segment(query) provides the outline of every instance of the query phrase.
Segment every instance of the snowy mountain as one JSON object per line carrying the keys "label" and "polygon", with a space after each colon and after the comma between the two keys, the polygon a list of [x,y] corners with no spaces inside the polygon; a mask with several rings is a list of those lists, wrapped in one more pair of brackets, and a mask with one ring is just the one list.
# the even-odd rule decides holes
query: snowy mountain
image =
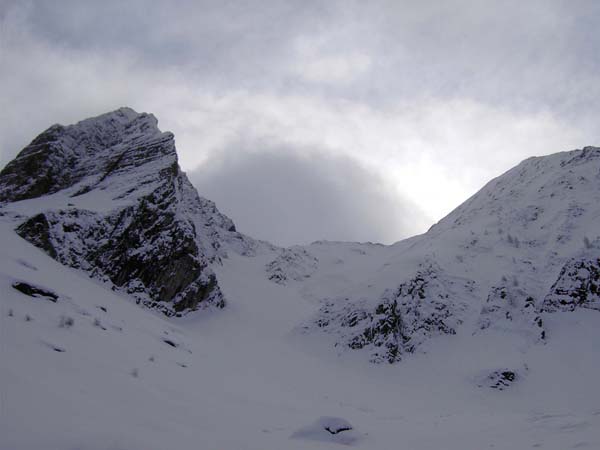
{"label": "snowy mountain", "polygon": [[465,331],[474,332],[494,326],[516,328],[518,332],[530,334],[533,341],[545,340],[546,336],[541,311],[572,310],[578,307],[599,309],[600,237],[597,221],[600,216],[600,148],[588,148],[539,158],[530,158],[490,183],[423,235],[396,244],[387,249],[383,258],[334,297],[328,298],[308,330],[319,329],[338,336],[336,344],[354,349],[368,348],[374,361],[397,361],[406,353],[413,353],[430,337],[456,333],[459,328],[466,327]]}
{"label": "snowy mountain", "polygon": [[195,449],[336,448],[342,444],[367,449],[600,448],[600,396],[596,391],[600,367],[600,238],[600,149],[591,147],[527,160],[494,180],[424,234],[390,245],[323,241],[283,249],[245,236],[208,200],[200,197],[178,165],[173,135],[159,131],[155,117],[123,108],[70,126],[54,125],[40,135],[0,172],[0,278],[2,339],[0,449]]}
{"label": "snowy mountain", "polygon": [[16,228],[17,234],[45,251],[48,255],[66,265],[87,271],[93,277],[111,282],[147,305],[159,308],[168,314],[185,312],[209,304],[222,307],[225,301],[214,274],[208,266],[232,249],[243,252],[251,252],[255,242],[237,233],[232,221],[218,211],[213,203],[200,197],[178,166],[173,134],[159,131],[156,119],[151,115],[137,113],[127,107],[116,111],[69,126],[54,125],[34,139],[0,174],[0,201],[5,204],[5,214],[26,215],[27,219]]}

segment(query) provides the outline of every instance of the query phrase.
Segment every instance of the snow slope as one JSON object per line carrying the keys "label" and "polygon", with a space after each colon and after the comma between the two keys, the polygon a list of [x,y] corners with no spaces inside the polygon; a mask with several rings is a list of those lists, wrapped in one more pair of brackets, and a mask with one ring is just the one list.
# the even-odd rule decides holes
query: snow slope
{"label": "snow slope", "polygon": [[[200,236],[212,236],[216,257],[207,257],[226,302],[224,309],[206,309],[180,317],[167,317],[157,309],[145,308],[107,277],[90,277],[87,268],[68,267],[14,233],[19,226],[42,211],[90,211],[103,214],[126,206],[111,194],[113,187],[128,191],[127,183],[137,179],[133,170],[118,181],[71,198],[70,187],[0,206],[0,409],[0,449],[331,449],[346,446],[368,449],[542,449],[600,448],[600,395],[596,387],[600,371],[600,313],[597,309],[599,251],[597,220],[600,214],[600,149],[588,148],[526,161],[493,181],[425,234],[391,245],[326,242],[284,249],[256,241],[203,219],[194,223]],[[196,202],[193,190],[179,197],[176,208],[194,222],[188,202]],[[138,118],[126,109],[125,120]]]}
{"label": "snow slope", "polygon": [[[62,266],[25,241],[11,238],[11,225],[1,224],[2,241],[11,243],[0,250],[2,357],[2,419],[0,423],[0,448],[7,449],[226,449],[313,449],[338,448],[339,442],[292,437],[323,415],[348,419],[357,437],[352,446],[367,449],[499,449],[532,448],[556,449],[600,447],[600,409],[597,390],[598,364],[598,318],[584,310],[552,315],[545,321],[552,338],[544,345],[528,345],[519,336],[495,330],[485,335],[458,335],[434,342],[425,354],[417,354],[395,365],[372,365],[352,352],[336,358],[319,337],[306,338],[293,332],[298,321],[314,313],[314,306],[295,291],[261,277],[270,255],[230,256],[217,271],[230,304],[219,312],[206,311],[177,320],[139,306],[75,270]],[[521,379],[504,392],[481,386],[482,377],[501,369],[519,370]],[[16,280],[25,280],[59,294],[57,302],[25,296],[10,286]],[[73,318],[73,325],[60,327],[62,317]]]}

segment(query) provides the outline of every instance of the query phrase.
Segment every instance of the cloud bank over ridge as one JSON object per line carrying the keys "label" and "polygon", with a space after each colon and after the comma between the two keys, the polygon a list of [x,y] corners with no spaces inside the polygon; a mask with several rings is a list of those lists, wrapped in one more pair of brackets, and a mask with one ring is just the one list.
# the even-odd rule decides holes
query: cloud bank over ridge
{"label": "cloud bank over ridge", "polygon": [[[95,3],[62,0],[51,3],[39,1],[9,1],[0,6],[0,91],[7,107],[0,111],[0,163],[5,164],[39,132],[55,122],[69,123],[125,105],[157,115],[162,129],[174,131],[183,168],[193,174],[200,191],[250,231],[261,230],[285,242],[326,238],[393,241],[424,230],[490,179],[525,158],[598,143],[600,137],[594,122],[600,98],[598,36],[594,21],[600,12],[597,2],[478,2],[458,0],[443,3],[316,1],[262,2],[253,6],[242,2],[183,1],[174,6],[144,1]],[[257,218],[243,200],[249,191],[262,214]],[[294,216],[305,217],[318,214],[319,222],[307,223]],[[284,210],[289,198],[296,199],[297,211]],[[266,204],[283,210],[269,218]],[[330,209],[338,219],[327,219],[322,212]],[[314,200],[305,204],[307,192]]]}

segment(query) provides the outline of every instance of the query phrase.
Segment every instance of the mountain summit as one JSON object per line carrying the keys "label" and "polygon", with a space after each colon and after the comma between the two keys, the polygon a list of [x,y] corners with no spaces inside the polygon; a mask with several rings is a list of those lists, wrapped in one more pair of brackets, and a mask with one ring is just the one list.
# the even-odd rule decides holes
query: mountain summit
{"label": "mountain summit", "polygon": [[22,207],[30,217],[17,228],[17,233],[63,264],[88,271],[93,277],[111,282],[147,305],[157,307],[168,314],[179,313],[207,305],[224,306],[224,297],[209,264],[225,255],[224,243],[228,242],[241,251],[249,251],[252,245],[250,240],[237,233],[233,222],[218,211],[213,203],[199,196],[179,166],[172,133],[159,131],[155,116],[126,108],[121,109],[68,126],[54,125],[38,136],[0,172],[0,202]]}

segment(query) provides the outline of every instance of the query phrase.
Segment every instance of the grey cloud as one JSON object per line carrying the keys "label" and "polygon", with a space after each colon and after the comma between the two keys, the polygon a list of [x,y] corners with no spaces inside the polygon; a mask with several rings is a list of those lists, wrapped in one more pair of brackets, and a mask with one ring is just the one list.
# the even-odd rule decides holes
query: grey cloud
{"label": "grey cloud", "polygon": [[[600,98],[600,34],[595,30],[600,4],[594,1],[565,2],[561,0],[503,1],[450,0],[445,2],[324,0],[203,1],[156,2],[152,1],[5,0],[0,6],[0,165],[8,161],[38,133],[56,121],[66,124],[125,105],[157,115],[163,128],[175,132],[184,167],[191,170],[201,161],[216,161],[221,147],[231,148],[231,141],[245,142],[246,147],[259,148],[264,137],[294,143],[280,148],[276,157],[306,167],[295,146],[322,148],[322,167],[331,167],[334,159],[351,174],[353,165],[334,158],[333,153],[372,164],[393,187],[381,182],[371,195],[396,204],[398,185],[407,198],[446,205],[436,209],[441,215],[498,172],[531,155],[598,144],[597,111]],[[399,218],[359,222],[373,231],[352,239],[394,240],[403,236],[382,230],[380,223],[395,221],[398,230],[411,228]],[[219,160],[220,173],[228,172],[224,165],[254,167],[247,156]],[[253,155],[266,164],[273,151]],[[281,169],[292,170],[281,161]]]}
{"label": "grey cloud", "polygon": [[[170,69],[181,71],[183,77],[196,83],[196,88],[225,92],[231,89],[245,89],[339,97],[382,107],[417,97],[470,98],[515,109],[538,111],[548,109],[576,122],[595,108],[600,97],[600,82],[597,75],[600,64],[600,33],[596,32],[596,18],[600,16],[600,3],[591,1],[567,2],[557,0],[511,1],[501,2],[462,0],[442,2],[424,2],[381,0],[369,2],[349,1],[281,1],[241,2],[206,1],[150,2],[141,0],[89,2],[65,0],[51,2],[36,0],[29,2],[9,2],[0,20],[11,22],[19,9],[22,23],[18,25],[35,39],[69,53],[73,59],[93,53],[111,64],[116,55],[126,54],[135,70],[142,72]],[[317,56],[342,58],[356,52],[369,56],[370,69],[353,83],[322,83],[289,68],[295,65],[310,66],[310,61],[298,61],[296,45],[299,39],[317,41]],[[16,39],[7,45],[21,45]]]}
{"label": "grey cloud", "polygon": [[263,1],[254,3],[250,2],[200,1],[154,2],[141,0],[89,2],[70,0],[51,2],[35,0],[27,12],[29,31],[39,39],[75,51],[102,53],[109,57],[115,51],[128,52],[141,68],[147,70],[162,65],[180,67],[191,75],[217,86],[227,86],[231,84],[250,85],[270,77],[287,58],[290,41],[300,33],[317,33],[332,12],[327,3],[310,1],[297,2]]}
{"label": "grey cloud", "polygon": [[[101,53],[109,60],[114,52],[128,52],[143,71],[161,66],[179,67],[188,76],[202,81],[204,88],[215,89],[245,88],[292,92],[315,92],[323,96],[343,96],[368,103],[392,103],[414,96],[466,97],[527,109],[551,108],[573,116],[580,108],[592,108],[600,95],[600,85],[596,75],[600,65],[600,34],[596,32],[596,18],[600,16],[600,3],[591,1],[569,2],[544,0],[499,2],[464,0],[424,2],[382,0],[369,2],[347,1],[286,1],[236,2],[208,1],[150,2],[141,0],[89,2],[66,0],[51,2],[35,0],[27,10],[26,27],[36,38],[56,46],[83,52]],[[369,56],[373,62],[371,72],[352,85],[321,84],[303,78],[288,68],[294,61],[295,43],[299,37],[320,41],[319,51],[325,56],[337,56],[358,51]]]}
{"label": "grey cloud", "polygon": [[422,229],[427,220],[414,204],[390,194],[382,179],[349,158],[328,156],[325,152],[286,148],[284,144],[253,152],[241,145],[226,150],[222,158],[210,161],[189,175],[200,194],[215,201],[218,208],[233,219],[239,230],[249,235],[283,245],[301,244],[323,239],[329,240],[368,241],[391,243],[411,235]]}

